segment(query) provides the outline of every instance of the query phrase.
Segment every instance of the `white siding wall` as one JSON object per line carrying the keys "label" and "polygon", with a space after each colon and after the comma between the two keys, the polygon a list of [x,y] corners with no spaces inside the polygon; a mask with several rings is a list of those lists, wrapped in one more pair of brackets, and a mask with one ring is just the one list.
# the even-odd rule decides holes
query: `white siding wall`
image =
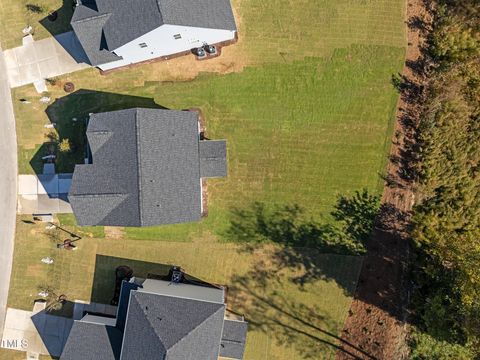
{"label": "white siding wall", "polygon": [[[115,50],[114,53],[123,57],[123,60],[117,61],[98,66],[103,70],[107,70],[159,57],[166,56],[189,50],[203,45],[204,43],[213,44],[234,39],[236,31],[189,27],[172,25],[164,25]],[[142,48],[139,44],[145,43],[148,46]],[[181,39],[176,39],[174,35],[180,35]]]}

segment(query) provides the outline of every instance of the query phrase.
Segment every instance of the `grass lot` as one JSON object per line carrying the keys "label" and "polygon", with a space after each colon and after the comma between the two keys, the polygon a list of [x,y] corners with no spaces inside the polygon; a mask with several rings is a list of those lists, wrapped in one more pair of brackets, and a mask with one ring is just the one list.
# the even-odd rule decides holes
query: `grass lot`
{"label": "grass lot", "polygon": [[[246,315],[251,324],[248,340],[246,359],[265,359],[268,353],[268,358],[283,359],[300,359],[309,355],[304,352],[323,354],[328,359],[333,353],[332,347],[302,335],[303,330],[323,340],[334,343],[336,338],[324,334],[313,326],[337,334],[340,329],[350,302],[350,297],[355,286],[362,258],[337,255],[320,254],[309,251],[309,257],[319,273],[303,287],[289,280],[303,275],[305,270],[300,263],[298,267],[280,268],[276,260],[286,250],[272,246],[258,248],[252,252],[244,252],[241,247],[229,244],[196,242],[184,243],[165,243],[146,241],[137,241],[133,244],[128,240],[84,238],[77,242],[78,250],[74,251],[57,250],[51,238],[63,239],[61,233],[52,236],[57,230],[45,230],[44,225],[33,225],[19,222],[17,226],[16,252],[23,255],[15,257],[14,261],[9,306],[30,309],[38,291],[37,285],[46,284],[67,295],[69,299],[93,300],[108,303],[112,297],[115,281],[114,270],[117,265],[130,265],[138,277],[163,270],[162,264],[178,264],[197,277],[216,283],[229,285],[229,307]],[[54,265],[43,265],[39,260],[47,255],[55,259]],[[312,327],[302,323],[301,319],[311,322]],[[286,336],[290,338],[289,345],[285,345]],[[73,227],[65,226],[70,230],[75,231]],[[275,308],[282,308],[285,313]]]}
{"label": "grass lot", "polygon": [[[8,49],[21,45],[23,35],[22,30],[28,26],[32,26],[33,30],[32,33],[35,39],[39,40],[56,34],[71,30],[69,23],[73,10],[73,0],[17,0],[13,1],[7,0],[2,0],[0,3],[0,28],[1,44],[3,49]],[[52,22],[46,18],[51,11],[58,11],[58,17],[56,21]],[[27,5],[33,5],[38,7],[37,11],[28,10]]]}
{"label": "grass lot", "polygon": [[[58,85],[51,88],[51,98],[61,98],[47,108],[39,104],[31,86],[14,90],[14,99],[26,98],[32,101],[33,106],[14,101],[18,117],[19,153],[19,168],[21,173],[34,173],[30,161],[43,157],[41,142],[45,141],[43,125],[51,121],[56,122],[62,139],[73,126],[72,117],[83,119],[89,112],[104,111],[122,107],[141,106],[153,106],[152,98],[158,105],[169,108],[182,109],[194,106],[203,109],[207,120],[207,133],[210,138],[226,138],[228,142],[229,160],[229,178],[209,181],[209,218],[200,224],[177,225],[174,231],[133,229],[126,232],[136,238],[162,238],[166,240],[181,240],[193,230],[195,237],[206,231],[218,235],[228,227],[228,211],[233,207],[247,207],[254,201],[269,203],[297,203],[311,211],[317,216],[327,213],[338,196],[365,187],[374,193],[380,191],[382,183],[378,175],[383,169],[397,96],[389,82],[390,77],[396,70],[402,55],[402,49],[373,46],[353,46],[347,49],[338,49],[330,59],[310,58],[289,64],[271,64],[221,76],[205,74],[192,81],[175,83],[167,82],[150,82],[141,87],[129,88],[120,76],[128,73],[115,74],[119,81],[114,88],[97,91],[82,91],[66,96]],[[97,84],[85,72],[72,75],[70,79],[81,89],[94,89]],[[73,171],[73,166],[59,162],[58,171]],[[83,156],[83,143],[75,145],[82,153],[73,157],[80,161]]]}
{"label": "grass lot", "polygon": [[[24,352],[23,352],[1,348],[0,349],[0,359],[4,360],[25,360],[26,356]],[[43,355],[40,355],[40,360],[49,360],[53,359],[52,357]]]}
{"label": "grass lot", "polygon": [[[318,253],[312,249],[285,249],[275,245],[258,247],[248,253],[240,246],[228,243],[224,232],[229,228],[232,208],[249,208],[254,201],[270,204],[297,203],[316,219],[327,215],[338,197],[362,188],[378,194],[382,186],[379,176],[384,168],[397,96],[390,83],[391,76],[400,70],[404,58],[403,0],[338,1],[234,0],[240,31],[240,43],[226,49],[220,58],[205,62],[195,62],[190,57],[149,65],[101,76],[93,68],[58,79],[57,85],[49,86],[49,95],[54,100],[48,107],[42,104],[31,85],[13,91],[19,148],[19,169],[21,173],[35,173],[41,166],[37,159],[44,154],[45,124],[55,121],[60,138],[69,138],[75,145],[73,154],[58,158],[57,171],[70,171],[83,156],[84,139],[78,124],[91,112],[138,106],[159,106],[175,109],[198,107],[205,113],[208,138],[228,140],[229,174],[227,179],[208,180],[209,217],[199,223],[141,229],[123,229],[112,234],[109,229],[78,229],[71,216],[61,216],[61,224],[82,236],[77,252],[58,251],[43,226],[24,224],[19,218],[9,306],[30,309],[39,285],[47,283],[73,299],[109,301],[114,266],[127,263],[142,274],[157,267],[149,263],[182,265],[190,273],[205,280],[229,285],[231,307],[245,313],[251,324],[246,359],[332,359],[334,337],[325,333],[338,334],[348,309],[362,258]],[[0,25],[2,44],[7,47],[15,46],[21,38],[8,35],[14,24],[26,23],[22,11],[12,11],[11,26]],[[62,89],[64,81],[73,81],[78,91],[67,96]],[[1,18],[5,18],[5,8],[23,8],[6,0],[0,0]],[[47,266],[39,261],[44,256],[55,257],[55,265]],[[308,280],[303,287],[300,280],[308,273]],[[29,100],[31,104],[19,103],[21,98]],[[39,37],[48,34],[38,30]],[[291,259],[287,265],[280,260]]]}

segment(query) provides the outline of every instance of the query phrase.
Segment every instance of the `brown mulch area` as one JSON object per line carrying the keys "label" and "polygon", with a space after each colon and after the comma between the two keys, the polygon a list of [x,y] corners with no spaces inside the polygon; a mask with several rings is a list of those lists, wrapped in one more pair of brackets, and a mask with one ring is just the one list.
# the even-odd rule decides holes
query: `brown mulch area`
{"label": "brown mulch area", "polygon": [[113,227],[105,226],[104,228],[105,236],[106,238],[113,239],[120,239],[124,238],[125,234],[125,232],[124,228],[120,227]]}
{"label": "brown mulch area", "polygon": [[203,206],[202,217],[205,217],[204,218],[208,216],[208,188],[207,181],[204,179],[202,179],[202,204]]}
{"label": "brown mulch area", "polygon": [[[197,113],[198,115],[200,138],[202,140],[208,140],[206,137],[206,123],[204,115],[201,109],[199,108],[191,108],[186,111],[192,111]],[[203,205],[202,217],[207,217],[208,215],[208,189],[207,180],[205,179],[201,179],[202,183],[202,207]]]}
{"label": "brown mulch area", "polygon": [[425,62],[422,51],[425,45],[425,38],[431,22],[431,14],[428,3],[422,0],[408,0],[407,7],[408,44],[405,65],[401,75],[402,84],[400,88],[401,97],[398,104],[394,137],[392,143],[380,214],[374,231],[367,244],[367,253],[361,271],[358,286],[341,335],[342,340],[341,345],[344,351],[339,350],[336,355],[336,359],[404,359],[408,358],[407,331],[407,312],[406,308],[409,298],[409,285],[407,276],[409,253],[409,241],[406,230],[410,213],[414,202],[412,172],[410,168],[411,151],[415,145],[416,126],[419,119],[420,107],[423,90]]}

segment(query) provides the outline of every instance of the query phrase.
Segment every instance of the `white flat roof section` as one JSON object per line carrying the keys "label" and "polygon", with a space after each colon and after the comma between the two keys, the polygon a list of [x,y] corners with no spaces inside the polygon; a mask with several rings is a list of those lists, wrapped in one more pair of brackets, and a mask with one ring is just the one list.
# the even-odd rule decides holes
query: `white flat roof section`
{"label": "white flat roof section", "polygon": [[215,288],[205,287],[182,283],[177,284],[166,281],[147,279],[137,291],[142,292],[147,292],[156,294],[176,297],[218,303],[224,303],[224,290]]}
{"label": "white flat roof section", "polygon": [[103,316],[99,316],[95,315],[87,314],[79,321],[97,324],[104,325],[112,326],[112,327],[116,326],[116,318],[111,318]]}

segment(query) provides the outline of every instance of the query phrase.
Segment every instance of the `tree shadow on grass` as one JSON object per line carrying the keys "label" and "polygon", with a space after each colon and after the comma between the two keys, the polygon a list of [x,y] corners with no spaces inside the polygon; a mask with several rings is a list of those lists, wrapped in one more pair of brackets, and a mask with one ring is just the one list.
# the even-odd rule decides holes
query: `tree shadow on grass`
{"label": "tree shadow on grass", "polygon": [[314,219],[298,204],[268,207],[264,203],[256,202],[248,209],[232,209],[230,226],[225,235],[229,241],[246,244],[275,243],[290,247],[301,247],[312,248],[327,253],[333,253],[347,255],[357,255],[364,252],[364,244],[371,232],[379,207],[379,197],[370,195],[367,190],[357,191],[350,197],[340,196],[331,214],[335,222],[320,222]]}
{"label": "tree shadow on grass", "polygon": [[[370,195],[367,191],[356,191],[352,197],[340,196],[331,215],[335,221],[322,223],[312,218],[298,205],[276,206],[269,208],[264,204],[257,202],[248,209],[234,209],[231,214],[230,226],[225,235],[226,239],[244,245],[242,249],[246,252],[254,252],[258,245],[267,243],[282,245],[275,255],[275,261],[280,268],[285,267],[302,268],[302,273],[293,280],[297,283],[304,284],[322,278],[330,277],[325,271],[324,267],[317,263],[317,254],[322,253],[327,253],[343,255],[362,255],[365,251],[365,244],[373,228],[375,218],[379,209],[379,197]],[[351,284],[342,284],[343,289],[353,289]]]}
{"label": "tree shadow on grass", "polygon": [[374,359],[374,357],[339,337],[342,319],[335,320],[323,309],[319,306],[305,303],[301,296],[293,296],[287,291],[282,291],[286,283],[282,273],[283,268],[269,264],[258,262],[250,272],[242,276],[237,276],[232,279],[232,291],[239,294],[236,299],[237,305],[246,314],[250,329],[259,331],[271,337],[280,345],[294,348],[305,359],[318,359],[327,354],[341,351],[355,359],[359,359],[351,350],[362,353],[367,359]]}

